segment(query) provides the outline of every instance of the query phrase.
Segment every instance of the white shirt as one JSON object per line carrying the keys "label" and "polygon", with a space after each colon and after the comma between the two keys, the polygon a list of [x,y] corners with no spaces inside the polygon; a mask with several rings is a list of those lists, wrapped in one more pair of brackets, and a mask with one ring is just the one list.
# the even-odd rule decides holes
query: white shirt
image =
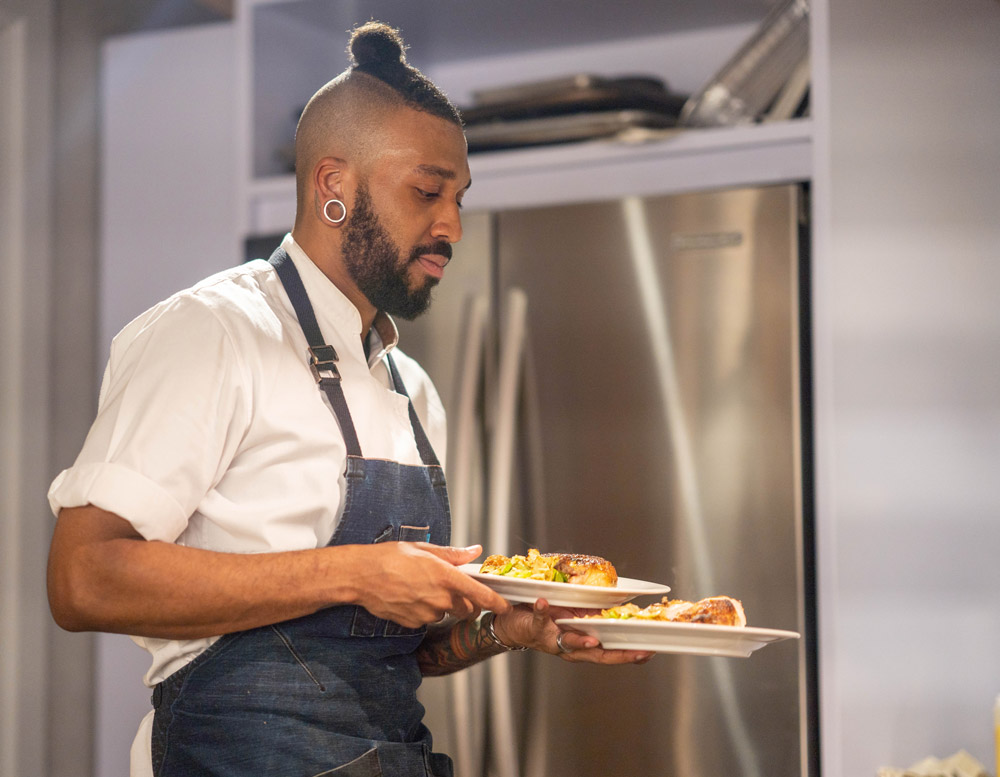
{"label": "white shirt", "polygon": [[[48,495],[54,513],[62,508],[91,504],[127,519],[144,538],[226,552],[247,553],[315,548],[327,544],[343,511],[346,451],[339,425],[307,365],[307,342],[275,270],[265,261],[257,260],[211,277],[153,307],[126,326],[114,340],[100,393],[98,414],[74,465],[55,478]],[[390,317],[380,315],[368,344],[375,344],[367,360],[362,346],[360,313],[288,235],[282,243],[302,278],[324,337],[337,350],[345,395],[364,456],[420,465],[405,398],[391,390],[384,354],[395,347],[397,334]],[[446,432],[443,406],[429,378],[419,365],[396,349],[393,357],[422,424],[440,460],[444,461]],[[153,657],[145,682],[151,687],[196,657],[216,639],[169,640],[134,637]]]}

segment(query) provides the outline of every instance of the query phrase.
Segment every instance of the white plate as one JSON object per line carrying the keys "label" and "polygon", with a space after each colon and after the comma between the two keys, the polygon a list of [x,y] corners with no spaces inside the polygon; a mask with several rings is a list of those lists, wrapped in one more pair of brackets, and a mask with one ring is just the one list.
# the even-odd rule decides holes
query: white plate
{"label": "white plate", "polygon": [[748,657],[752,652],[773,642],[801,637],[797,632],[772,629],[629,619],[570,618],[556,620],[557,625],[579,631],[598,638],[605,649],[630,649],[656,652],[735,657]]}
{"label": "white plate", "polygon": [[460,565],[460,570],[485,584],[511,602],[534,603],[536,599],[545,598],[551,605],[577,608],[600,609],[612,607],[629,601],[637,596],[663,594],[670,591],[669,586],[627,578],[619,578],[617,587],[606,587],[543,581],[490,574],[479,573],[480,563]]}

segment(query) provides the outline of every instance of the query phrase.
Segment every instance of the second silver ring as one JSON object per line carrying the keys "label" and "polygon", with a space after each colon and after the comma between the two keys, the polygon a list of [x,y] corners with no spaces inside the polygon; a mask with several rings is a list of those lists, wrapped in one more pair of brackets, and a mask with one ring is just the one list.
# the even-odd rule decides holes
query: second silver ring
{"label": "second silver ring", "polygon": [[560,631],[558,635],[556,640],[558,649],[562,653],[572,653],[574,649],[566,647],[563,643],[563,638],[567,632]]}

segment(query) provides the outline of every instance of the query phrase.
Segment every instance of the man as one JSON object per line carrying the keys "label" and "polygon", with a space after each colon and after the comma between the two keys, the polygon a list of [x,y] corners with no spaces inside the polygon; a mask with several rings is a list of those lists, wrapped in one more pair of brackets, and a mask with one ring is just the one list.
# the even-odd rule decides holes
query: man
{"label": "man", "polygon": [[353,66],[317,92],[302,114],[296,136],[297,212],[293,229],[272,257],[221,273],[159,304],[128,325],[113,343],[95,423],[74,466],[54,481],[49,498],[58,517],[50,554],[49,585],[52,613],[63,628],[128,633],[152,654],[153,711],[144,719],[132,750],[133,775],[449,775],[450,760],[433,752],[415,693],[422,675],[447,673],[510,649],[533,648],[575,661],[622,663],[646,660],[648,653],[601,650],[594,639],[558,629],[545,601],[517,609],[455,567],[477,558],[482,548],[449,548],[450,523],[444,480],[435,450],[444,450],[444,418],[438,395],[420,367],[395,348],[397,333],[390,314],[412,317],[425,309],[461,234],[459,211],[470,177],[462,125],[454,108],[434,86],[404,61],[402,41],[392,29],[372,22],[352,34]]}

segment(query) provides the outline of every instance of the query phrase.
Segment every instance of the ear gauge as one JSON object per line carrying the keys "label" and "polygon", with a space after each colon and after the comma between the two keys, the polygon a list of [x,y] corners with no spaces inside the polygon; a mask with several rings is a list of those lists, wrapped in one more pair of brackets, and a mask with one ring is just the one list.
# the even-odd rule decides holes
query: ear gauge
{"label": "ear gauge", "polygon": [[[337,199],[331,199],[326,201],[323,207],[323,213],[326,220],[332,224],[340,224],[345,220],[347,213],[346,207],[344,203]],[[338,218],[334,218],[330,215],[329,210],[331,204],[336,204],[342,210]]]}

